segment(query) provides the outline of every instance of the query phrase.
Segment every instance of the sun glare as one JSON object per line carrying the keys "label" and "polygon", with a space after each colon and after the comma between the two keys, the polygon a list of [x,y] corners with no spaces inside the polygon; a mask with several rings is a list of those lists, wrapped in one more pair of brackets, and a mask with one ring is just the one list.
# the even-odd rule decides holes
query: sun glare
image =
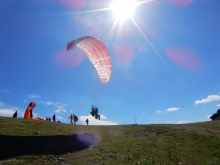
{"label": "sun glare", "polygon": [[136,4],[135,0],[114,0],[111,6],[111,8],[113,11],[115,15],[116,19],[120,20],[118,21],[123,21],[132,16],[133,13],[135,9],[136,5]]}

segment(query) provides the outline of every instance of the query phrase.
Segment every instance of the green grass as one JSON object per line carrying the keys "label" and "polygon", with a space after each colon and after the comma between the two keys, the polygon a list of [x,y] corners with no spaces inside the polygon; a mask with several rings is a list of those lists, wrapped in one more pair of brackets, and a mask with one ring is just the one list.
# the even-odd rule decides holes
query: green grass
{"label": "green grass", "polygon": [[34,165],[49,164],[97,165],[135,165],[133,164],[149,165],[153,164],[158,165],[220,165],[220,121],[214,121],[179,125],[171,124],[134,125],[100,126],[91,126],[79,125],[75,126],[67,124],[20,119],[0,117],[0,164],[30,164]]}

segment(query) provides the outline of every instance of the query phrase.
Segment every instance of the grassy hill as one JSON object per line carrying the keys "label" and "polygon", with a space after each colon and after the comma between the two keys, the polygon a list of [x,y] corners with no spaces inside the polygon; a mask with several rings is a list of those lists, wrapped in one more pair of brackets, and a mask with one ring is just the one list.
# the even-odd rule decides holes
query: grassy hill
{"label": "grassy hill", "polygon": [[0,117],[0,164],[30,164],[34,165],[49,164],[61,164],[65,165],[69,164],[78,165],[127,165],[131,164],[148,165],[154,164],[159,165],[220,165],[220,121],[206,122],[179,125],[173,124],[132,125],[102,126],[89,126],[79,125],[75,126],[67,124],[20,119]]}

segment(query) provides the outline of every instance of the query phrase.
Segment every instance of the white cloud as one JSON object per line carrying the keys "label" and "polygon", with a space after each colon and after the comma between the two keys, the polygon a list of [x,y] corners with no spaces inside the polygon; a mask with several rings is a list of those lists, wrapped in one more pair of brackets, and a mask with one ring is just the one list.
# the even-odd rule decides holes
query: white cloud
{"label": "white cloud", "polygon": [[32,99],[35,98],[40,98],[40,96],[35,94],[28,94],[27,97]]}
{"label": "white cloud", "polygon": [[20,116],[22,115],[23,117],[24,112],[19,111],[17,107],[6,107],[3,102],[0,102],[0,116],[8,117],[12,117],[15,112],[17,111],[19,117]]}
{"label": "white cloud", "polygon": [[183,124],[187,123],[187,120],[181,120],[183,121],[179,121],[175,124]]}
{"label": "white cloud", "polygon": [[107,117],[103,115],[100,115],[100,120],[94,118],[93,116],[89,115],[87,116],[78,116],[79,120],[79,122],[85,125],[86,125],[86,119],[90,120],[89,121],[89,125],[118,125],[118,123],[116,122],[111,121],[107,120]]}
{"label": "white cloud", "polygon": [[172,107],[174,108],[168,108],[167,111],[170,112],[177,111],[181,108],[177,107]]}
{"label": "white cloud", "polygon": [[156,113],[162,113],[162,111],[161,110],[157,110]]}
{"label": "white cloud", "polygon": [[58,109],[54,111],[57,113],[66,112],[65,107],[66,106],[59,106],[57,107]]}
{"label": "white cloud", "polygon": [[220,104],[216,105],[219,107],[220,107]]}
{"label": "white cloud", "polygon": [[220,96],[218,95],[209,95],[208,97],[200,100],[196,100],[195,103],[196,104],[208,103],[211,102],[215,101],[220,100]]}
{"label": "white cloud", "polygon": [[3,108],[1,109],[0,110],[0,116],[8,116],[6,117],[11,116],[12,116],[16,110],[12,108]]}
{"label": "white cloud", "polygon": [[18,108],[14,107],[10,108],[0,108],[0,116],[11,117],[12,117],[16,110],[18,113],[18,115],[22,113],[19,111],[18,112]]}
{"label": "white cloud", "polygon": [[[0,116],[11,117],[12,117],[15,112],[17,111],[19,117],[20,116],[22,119],[24,116],[25,111],[20,111],[19,108],[15,107],[5,107],[3,103],[4,102],[0,102],[0,108],[1,106],[0,111]],[[34,112],[33,113],[33,117],[39,117],[39,114],[38,114]]]}

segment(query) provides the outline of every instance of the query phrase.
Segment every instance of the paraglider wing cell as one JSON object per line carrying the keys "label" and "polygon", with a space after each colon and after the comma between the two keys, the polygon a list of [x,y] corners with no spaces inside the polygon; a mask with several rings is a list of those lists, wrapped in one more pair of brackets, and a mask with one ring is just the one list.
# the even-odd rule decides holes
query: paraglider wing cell
{"label": "paraglider wing cell", "polygon": [[85,37],[78,38],[77,40],[74,40],[68,43],[67,47],[67,51],[74,48],[77,45],[88,57],[92,63],[96,70],[99,76],[102,83],[107,83],[109,80],[111,76],[112,70],[112,68],[110,56],[107,49],[103,43],[98,39],[94,37],[89,36],[85,36]]}
{"label": "paraglider wing cell", "polygon": [[33,118],[33,120],[40,120],[44,121],[46,120],[40,117],[35,117],[37,118]]}

